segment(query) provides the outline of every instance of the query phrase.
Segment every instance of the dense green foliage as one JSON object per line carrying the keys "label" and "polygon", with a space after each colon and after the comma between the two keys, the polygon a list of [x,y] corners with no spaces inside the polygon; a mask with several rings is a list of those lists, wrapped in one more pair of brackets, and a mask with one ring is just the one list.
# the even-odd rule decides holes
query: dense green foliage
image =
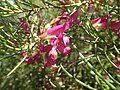
{"label": "dense green foliage", "polygon": [[[120,59],[120,37],[110,30],[110,19],[108,19],[108,28],[104,29],[105,28],[100,28],[94,27],[91,21],[101,16],[107,16],[112,13],[112,21],[116,21],[120,20],[120,5],[119,0],[102,0],[100,3],[100,0],[13,0],[15,1],[9,0],[1,0],[0,3],[0,90],[95,90],[115,90],[120,89],[120,74],[116,70],[120,68],[113,63]],[[44,28],[50,21],[58,16],[61,16],[63,12],[68,12],[66,13],[71,14],[75,10],[80,10],[80,13],[78,17],[78,20],[82,26],[78,26],[74,24],[70,27],[70,29],[66,31],[67,36],[69,36],[70,40],[70,47],[72,48],[70,52],[66,57],[59,52],[57,55],[57,60],[56,58],[57,66],[53,67],[42,68],[43,64],[43,60],[40,56],[40,64],[36,63],[28,64],[24,63],[24,57],[19,57],[22,52],[26,50],[30,53],[36,52],[36,48],[31,48],[34,43],[35,46],[38,41],[36,38],[39,28]],[[30,34],[26,34],[23,32],[23,28],[19,27],[18,24],[21,18],[26,22],[31,31]],[[87,3],[91,1],[95,2],[92,5]],[[91,5],[92,9],[88,9],[89,5]],[[64,6],[62,2],[66,1]],[[65,21],[59,22],[61,23]],[[118,32],[119,30],[120,28],[118,28]]]}

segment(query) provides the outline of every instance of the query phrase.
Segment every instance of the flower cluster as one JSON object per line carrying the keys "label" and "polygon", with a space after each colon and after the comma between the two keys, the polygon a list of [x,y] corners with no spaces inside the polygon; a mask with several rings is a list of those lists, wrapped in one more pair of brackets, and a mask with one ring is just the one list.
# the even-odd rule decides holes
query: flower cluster
{"label": "flower cluster", "polygon": [[[75,11],[69,16],[68,14],[64,13],[63,15],[59,16],[51,21],[50,23],[45,26],[45,30],[44,31],[46,32],[44,32],[38,36],[41,41],[44,40],[48,41],[47,42],[47,44],[42,43],[44,42],[39,42],[38,47],[37,53],[32,55],[30,56],[32,57],[27,57],[24,62],[28,64],[34,63],[35,62],[40,63],[40,60],[39,59],[41,55],[44,61],[44,67],[50,67],[56,65],[57,53],[58,52],[62,53],[64,56],[68,55],[69,51],[70,53],[71,48],[68,46],[70,42],[69,39],[69,37],[65,34],[65,30],[66,31],[71,27],[73,23],[79,26],[81,26],[81,23],[80,25],[78,20],[79,10],[77,10]],[[19,26],[21,25],[23,29],[24,30],[26,31],[24,32],[28,32],[29,31],[25,22],[24,21],[20,21]],[[25,52],[21,54],[23,55],[21,56],[25,56],[28,52]],[[61,24],[60,23],[61,20],[65,20],[65,22]],[[52,27],[53,24],[56,24],[56,26]],[[23,23],[22,25],[20,24]],[[27,34],[29,33],[25,33]]]}

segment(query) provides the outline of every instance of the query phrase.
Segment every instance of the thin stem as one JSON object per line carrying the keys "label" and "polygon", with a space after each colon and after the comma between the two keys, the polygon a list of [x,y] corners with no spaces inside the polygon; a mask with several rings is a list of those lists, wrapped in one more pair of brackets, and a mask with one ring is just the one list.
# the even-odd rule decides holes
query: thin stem
{"label": "thin stem", "polygon": [[114,47],[117,53],[120,55],[120,52],[116,46],[115,44]]}
{"label": "thin stem", "polygon": [[108,70],[105,70],[101,62],[100,58],[97,54],[97,47],[98,49],[97,44],[95,44],[95,55],[100,65],[103,70],[107,75],[108,77],[109,75],[109,78],[113,80],[116,84],[120,85],[120,83],[111,76],[107,71]]}
{"label": "thin stem", "polygon": [[90,67],[88,68],[92,68],[90,69],[102,80],[110,87],[112,88],[110,89],[116,90],[116,87],[111,84],[111,83],[104,79],[102,75],[88,62],[90,61],[86,61],[84,55],[83,57],[82,53],[79,52],[79,56],[84,60],[85,60],[86,64]]}
{"label": "thin stem", "polygon": [[23,63],[27,56],[28,55],[24,56],[24,58],[17,64],[18,65],[14,67],[7,75],[7,77],[11,75],[19,66]]}
{"label": "thin stem", "polygon": [[76,82],[85,87],[91,90],[98,90],[94,88],[88,85],[87,85],[76,78],[71,75],[62,65],[61,63],[60,65],[62,69],[70,78],[74,78]]}
{"label": "thin stem", "polygon": [[120,85],[120,83],[111,76],[107,71],[108,70],[105,70],[103,66],[102,65],[102,64],[98,55],[97,56],[97,60],[99,61],[100,65],[104,71],[107,75],[108,77],[109,75],[109,78],[113,80],[116,84]]}
{"label": "thin stem", "polygon": [[104,51],[105,55],[107,59],[116,69],[120,70],[120,68],[119,68],[110,60],[109,56],[108,56],[106,51]]}

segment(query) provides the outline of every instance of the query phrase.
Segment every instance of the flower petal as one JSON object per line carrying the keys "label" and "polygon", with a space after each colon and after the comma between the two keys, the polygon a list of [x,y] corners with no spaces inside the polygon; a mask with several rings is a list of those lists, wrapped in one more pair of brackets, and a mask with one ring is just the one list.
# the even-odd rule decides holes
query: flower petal
{"label": "flower petal", "polygon": [[63,33],[65,30],[64,31],[65,27],[65,23],[64,23],[60,25],[58,25],[56,26],[47,30],[47,34],[50,35],[59,35],[59,33]]}
{"label": "flower petal", "polygon": [[64,35],[63,36],[63,41],[65,45],[68,45],[70,42],[69,37],[68,37]]}
{"label": "flower petal", "polygon": [[70,52],[71,48],[70,47],[66,47],[63,43],[60,42],[58,46],[57,47],[58,50],[64,55],[66,55]]}
{"label": "flower petal", "polygon": [[111,21],[110,24],[111,28],[109,29],[115,29],[120,28],[120,21]]}

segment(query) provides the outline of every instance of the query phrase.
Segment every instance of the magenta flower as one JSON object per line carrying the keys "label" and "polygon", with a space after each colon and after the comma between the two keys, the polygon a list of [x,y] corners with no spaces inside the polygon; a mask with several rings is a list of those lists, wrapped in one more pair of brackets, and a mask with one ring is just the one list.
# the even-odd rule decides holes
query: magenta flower
{"label": "magenta flower", "polygon": [[[120,67],[120,61],[116,61],[118,62],[115,62],[115,64],[119,69]],[[120,74],[120,70],[117,69],[114,71]]]}
{"label": "magenta flower", "polygon": [[57,35],[57,36],[61,33],[62,33],[68,29],[69,27],[68,25],[68,28],[65,22],[64,24],[58,25],[52,28],[50,28],[47,32],[48,35]]}
{"label": "magenta flower", "polygon": [[64,44],[60,43],[60,45],[56,48],[64,55],[68,55],[69,51],[70,53],[71,48],[70,47],[66,47]]}
{"label": "magenta flower", "polygon": [[52,67],[50,66],[56,65],[56,60],[55,60],[57,57],[57,52],[55,47],[52,47],[52,48],[48,54],[48,57],[44,66],[45,67]]}
{"label": "magenta flower", "polygon": [[45,63],[43,67],[43,68],[48,67],[50,67],[56,65],[57,53],[58,50],[60,52],[64,55],[66,55],[70,52],[71,48],[67,46],[69,43],[69,39],[65,34],[61,35],[63,36],[63,38],[53,37],[50,39],[49,44],[50,45],[44,46],[40,44],[39,47],[38,45],[39,51],[40,53],[44,53],[44,52],[48,53],[47,60],[46,58]]}
{"label": "magenta flower", "polygon": [[[68,18],[68,15],[66,14],[58,17],[54,19],[48,24],[47,25],[45,28],[46,30],[47,28],[46,32],[44,32],[41,36],[40,34],[40,38],[50,37],[48,38],[47,39],[48,43],[47,45],[43,45],[41,41],[40,44],[38,46],[38,52],[30,57],[27,57],[24,62],[28,64],[34,63],[35,62],[40,63],[39,56],[42,56],[44,61],[44,65],[43,68],[48,67],[50,67],[56,65],[57,53],[57,51],[61,52],[64,56],[67,55],[69,54],[67,53],[69,53],[71,49],[68,45],[70,43],[69,39],[70,38],[66,36],[64,32],[70,28],[73,23],[74,23],[79,26],[80,26],[80,25],[77,19],[78,19],[79,12],[78,10],[74,12],[73,11],[73,15],[72,13]],[[27,26],[27,25],[24,21],[20,21],[19,26],[21,25],[24,30],[27,31],[28,31]],[[64,19],[65,20],[67,20],[62,24],[60,24],[60,21]],[[56,26],[55,26],[51,28],[50,28],[52,24],[56,24]],[[28,53],[23,53],[22,56],[26,54]],[[23,27],[21,23],[23,23],[24,26]]]}
{"label": "magenta flower", "polygon": [[56,63],[54,55],[49,55],[45,64],[44,63],[44,67],[51,67],[56,65]]}
{"label": "magenta flower", "polygon": [[51,45],[43,46],[41,43],[39,46],[38,44],[39,53],[48,52],[52,49],[52,46]]}
{"label": "magenta flower", "polygon": [[25,34],[30,34],[30,33],[27,23],[25,22],[24,21],[22,18],[18,24],[18,26],[23,28]]}
{"label": "magenta flower", "polygon": [[48,67],[55,65],[56,65],[56,61],[55,61],[57,57],[57,49],[59,51],[64,55],[66,55],[70,52],[71,48],[66,46],[69,44],[69,38],[67,36],[63,35],[63,39],[55,38],[51,38],[50,41],[50,45],[44,47],[44,50],[46,48],[45,52],[49,50],[48,55],[48,57],[45,65],[43,66]]}
{"label": "magenta flower", "polygon": [[[108,26],[108,17],[106,16],[102,16],[97,18],[93,20],[92,19],[92,23],[94,27],[103,28],[105,28],[105,30]],[[112,15],[109,15],[110,20],[112,17]]]}
{"label": "magenta flower", "polygon": [[[39,57],[39,53],[37,53],[31,56],[32,57],[28,57],[23,61],[27,64],[30,64],[35,62],[40,63]],[[28,54],[28,52],[24,52],[20,54],[20,57],[23,57]]]}
{"label": "magenta flower", "polygon": [[28,57],[23,61],[27,64],[31,64],[35,62],[40,63],[39,56],[38,52],[37,54],[34,55],[30,57]]}
{"label": "magenta flower", "polygon": [[[70,42],[68,37],[63,33],[70,28],[73,23],[77,24],[75,25],[80,25],[77,19],[78,17],[79,11],[75,11],[69,18],[63,17],[65,18],[61,17],[61,21],[62,19],[66,19],[66,20],[66,22],[62,24],[59,25],[60,20],[53,21],[57,23],[55,24],[58,25],[51,28],[48,28],[47,31],[40,36],[42,38],[50,36],[48,37],[50,37],[49,44],[49,45],[42,47],[40,44],[39,50],[45,52],[49,53],[48,54],[48,56],[45,64],[44,67],[48,67],[51,66],[56,65],[56,60],[55,62],[57,55],[57,51],[61,52],[63,55],[66,55],[70,52],[71,48],[67,46]],[[50,22],[52,23],[54,22]]]}
{"label": "magenta flower", "polygon": [[41,54],[45,52],[48,53],[48,56],[45,61],[44,64],[43,68],[48,67],[52,67],[50,66],[56,65],[56,61],[55,60],[57,56],[57,53],[55,47],[54,47],[51,45],[43,46],[41,43],[38,47],[39,51],[39,54]]}
{"label": "magenta flower", "polygon": [[80,25],[77,19],[79,14],[79,10],[75,11],[69,18],[67,18],[65,23],[55,26],[51,28],[48,28],[47,31],[40,36],[41,38],[54,35],[58,36],[63,34],[64,32],[70,28],[73,23],[74,23],[79,26],[80,26]]}
{"label": "magenta flower", "polygon": [[[112,16],[112,15],[107,16],[109,17],[105,16],[102,16],[97,18],[93,20],[92,19],[92,23],[94,27],[100,29],[98,28],[102,28],[106,30],[108,27],[108,18],[110,18],[111,20]],[[120,31],[118,30],[120,27],[120,20],[115,20],[117,21],[110,21],[110,30],[116,34],[120,37]]]}
{"label": "magenta flower", "polygon": [[78,20],[78,16],[80,12],[79,10],[76,11],[69,17],[67,22],[70,24],[71,27],[72,23],[74,23],[79,26],[81,26],[81,25]]}
{"label": "magenta flower", "polygon": [[69,43],[69,38],[68,37],[63,35],[63,39],[59,38],[51,38],[50,43],[53,47],[56,47],[56,50],[60,51],[63,55],[66,55],[70,52],[71,48],[67,46]]}

